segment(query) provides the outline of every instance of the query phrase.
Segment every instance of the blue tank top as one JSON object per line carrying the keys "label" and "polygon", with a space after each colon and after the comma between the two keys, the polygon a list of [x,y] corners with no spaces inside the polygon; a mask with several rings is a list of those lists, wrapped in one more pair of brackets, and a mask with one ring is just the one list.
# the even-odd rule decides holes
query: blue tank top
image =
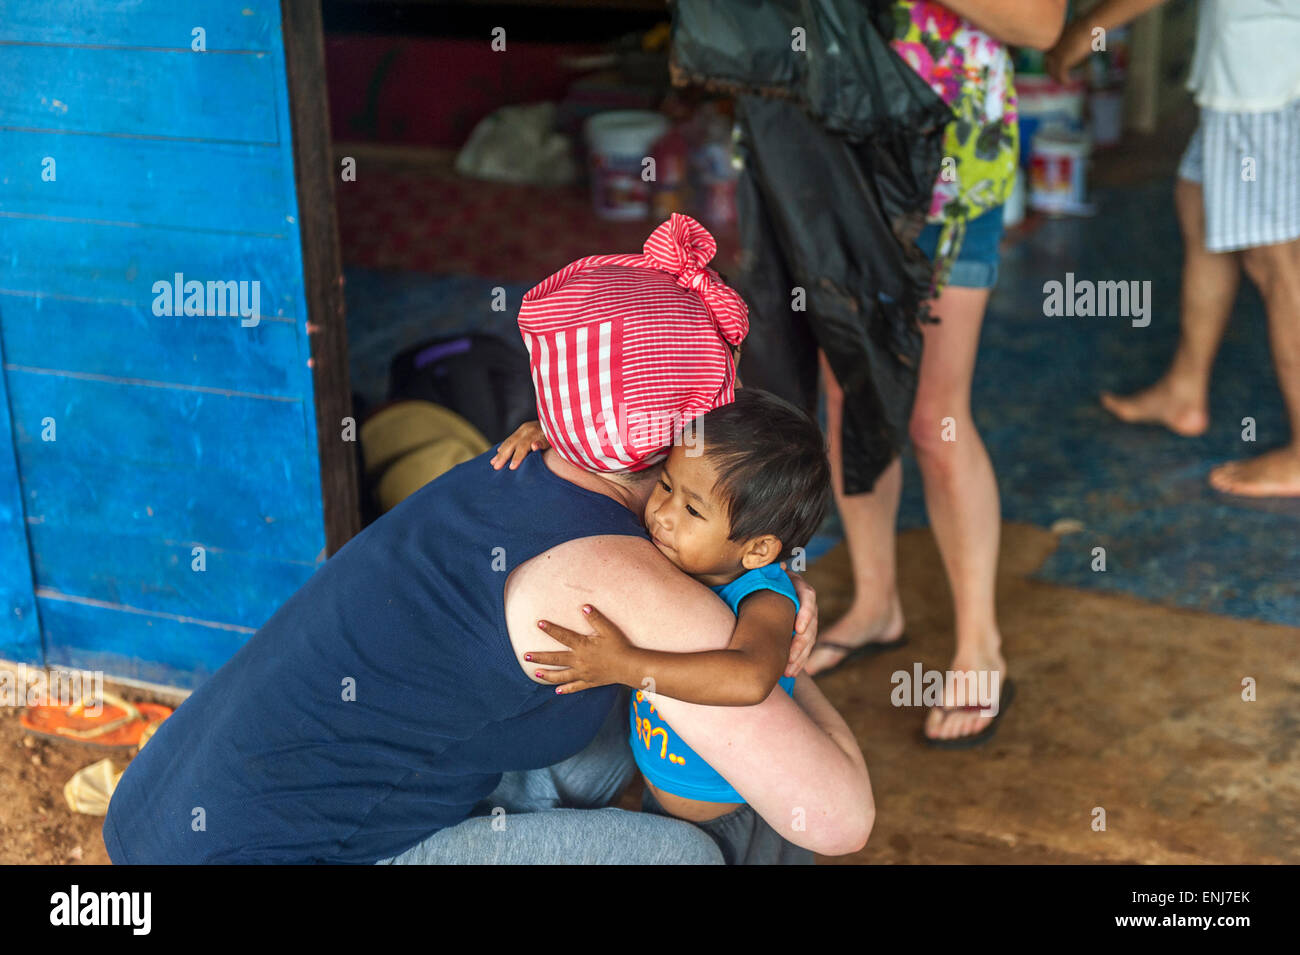
{"label": "blue tank top", "polygon": [[[630,741],[636,762],[643,775],[658,789],[686,798],[708,802],[741,803],[746,802],[735,789],[673,732],[640,690],[632,694],[629,714],[631,726]],[[776,563],[747,572],[728,584],[710,588],[723,599],[734,614],[746,596],[759,590],[772,590],[789,597],[798,610],[799,602],[789,577]],[[781,677],[778,684],[786,693],[792,695],[795,678]]]}
{"label": "blue tank top", "polygon": [[579,752],[596,734],[620,691],[611,685],[564,697],[528,678],[518,664],[505,627],[504,588],[509,571],[545,551],[576,538],[613,534],[649,538],[637,515],[610,498],[566,482],[547,468],[540,453],[528,456],[517,470],[491,468],[492,449],[421,488],[342,547],[232,657],[167,719],[126,770],[112,799],[102,832],[113,863],[369,863],[401,853],[438,830],[458,823],[497,786],[503,772],[545,767]]}

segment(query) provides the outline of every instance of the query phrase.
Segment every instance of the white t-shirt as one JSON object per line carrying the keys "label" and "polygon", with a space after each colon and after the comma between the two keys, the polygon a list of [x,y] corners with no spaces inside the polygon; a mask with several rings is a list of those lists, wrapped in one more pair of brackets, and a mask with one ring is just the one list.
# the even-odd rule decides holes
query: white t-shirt
{"label": "white t-shirt", "polygon": [[1198,106],[1221,111],[1260,112],[1280,109],[1300,97],[1300,0],[1201,0],[1196,45],[1188,86],[1194,93]]}

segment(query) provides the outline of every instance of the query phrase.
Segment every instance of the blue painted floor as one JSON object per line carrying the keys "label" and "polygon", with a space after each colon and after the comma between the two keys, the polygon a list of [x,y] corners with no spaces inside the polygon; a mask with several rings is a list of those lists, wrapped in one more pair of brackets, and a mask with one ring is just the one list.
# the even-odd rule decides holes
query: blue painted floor
{"label": "blue painted floor", "polygon": [[[1180,248],[1169,182],[1099,192],[1097,217],[1048,221],[1004,250],[1001,277],[986,320],[975,381],[975,415],[999,476],[1004,519],[1049,527],[1062,517],[1080,521],[1085,530],[1061,537],[1059,547],[1037,574],[1043,581],[1130,594],[1163,604],[1300,626],[1300,500],[1253,501],[1219,496],[1204,481],[1212,465],[1284,443],[1289,434],[1269,355],[1263,304],[1245,281],[1215,373],[1211,399],[1211,429],[1200,439],[1178,438],[1160,428],[1122,425],[1106,414],[1095,399],[1101,388],[1124,392],[1150,384],[1164,369],[1177,338]],[[526,286],[463,278],[353,270],[346,272],[353,388],[371,401],[382,400],[388,361],[402,348],[434,337],[471,330],[491,330],[517,342],[514,315]],[[1135,328],[1127,317],[1045,317],[1043,283],[1064,280],[1068,270],[1079,280],[1150,280],[1153,305],[1149,327]],[[919,474],[907,456],[900,526],[925,526]],[[831,519],[810,549],[814,559],[840,539],[838,520]],[[507,291],[508,310],[491,312],[491,288],[500,283]],[[1241,440],[1242,417],[1254,417],[1258,441],[1249,445]],[[1092,571],[1094,547],[1106,548],[1106,572]]]}

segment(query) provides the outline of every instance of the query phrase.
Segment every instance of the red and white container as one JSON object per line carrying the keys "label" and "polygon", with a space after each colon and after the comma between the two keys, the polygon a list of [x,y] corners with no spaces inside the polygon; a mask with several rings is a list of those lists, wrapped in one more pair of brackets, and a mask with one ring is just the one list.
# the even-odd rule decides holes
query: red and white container
{"label": "red and white container", "polygon": [[651,198],[655,183],[642,177],[653,146],[667,131],[670,121],[658,112],[637,110],[620,110],[596,114],[588,119],[585,125],[585,135],[589,149],[589,165],[593,206],[599,218],[614,220],[631,220],[644,219],[649,215]]}
{"label": "red and white container", "polygon": [[1091,144],[1086,134],[1061,127],[1049,127],[1038,132],[1034,137],[1030,163],[1030,206],[1036,210],[1056,214],[1089,214],[1094,210],[1087,202],[1086,176]]}

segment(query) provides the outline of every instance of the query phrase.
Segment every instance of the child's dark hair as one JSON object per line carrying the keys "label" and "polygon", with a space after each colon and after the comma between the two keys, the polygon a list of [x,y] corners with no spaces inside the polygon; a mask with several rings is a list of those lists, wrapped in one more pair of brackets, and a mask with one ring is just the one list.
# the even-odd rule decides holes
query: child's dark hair
{"label": "child's dark hair", "polygon": [[727,503],[731,526],[730,541],[739,542],[768,533],[780,538],[783,548],[778,560],[789,560],[795,547],[805,547],[824,520],[832,499],[830,468],[825,440],[817,422],[802,410],[774,394],[751,388],[737,389],[734,401],[710,411],[695,421],[706,457],[718,472],[718,490]]}

